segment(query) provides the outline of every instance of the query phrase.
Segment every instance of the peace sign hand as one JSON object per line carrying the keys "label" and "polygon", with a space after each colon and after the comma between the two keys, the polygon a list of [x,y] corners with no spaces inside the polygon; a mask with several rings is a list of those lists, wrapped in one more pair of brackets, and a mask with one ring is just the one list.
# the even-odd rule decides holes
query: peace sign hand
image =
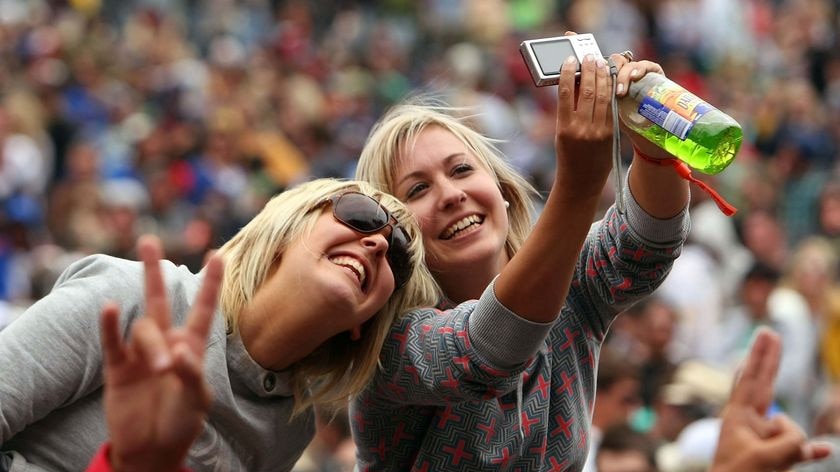
{"label": "peace sign hand", "polygon": [[780,360],[781,350],[781,341],[778,335],[768,329],[761,329],[757,334],[742,370],[735,383],[729,400],[722,414],[721,432],[711,472],[753,472],[785,470],[797,463],[826,457],[830,452],[830,446],[824,444],[809,442],[799,427],[782,413],[767,419],[766,415],[774,396],[773,387]]}
{"label": "peace sign hand", "polygon": [[128,343],[122,341],[119,330],[119,309],[111,302],[103,308],[101,321],[105,387],[104,404],[111,441],[111,463],[115,471],[162,471],[179,470],[192,443],[201,431],[211,403],[211,393],[203,374],[204,354],[217,303],[223,271],[221,258],[214,256],[208,260],[202,285],[184,326],[173,327],[160,262],[162,251],[159,240],[152,236],[143,236],[138,243],[138,252],[144,265],[146,315],[133,322]]}

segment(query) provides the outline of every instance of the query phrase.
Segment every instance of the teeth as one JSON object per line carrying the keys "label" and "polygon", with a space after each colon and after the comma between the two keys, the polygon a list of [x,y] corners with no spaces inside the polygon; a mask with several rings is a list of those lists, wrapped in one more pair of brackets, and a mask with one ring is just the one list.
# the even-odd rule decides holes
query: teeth
{"label": "teeth", "polygon": [[462,230],[475,224],[479,224],[482,222],[482,218],[477,215],[470,215],[457,222],[445,230],[442,235],[442,239],[450,239],[456,233]]}
{"label": "teeth", "polygon": [[364,267],[358,260],[352,257],[348,256],[338,256],[336,257],[329,258],[330,262],[331,262],[337,265],[349,268],[355,273],[358,278],[361,286],[366,279],[366,275]]}

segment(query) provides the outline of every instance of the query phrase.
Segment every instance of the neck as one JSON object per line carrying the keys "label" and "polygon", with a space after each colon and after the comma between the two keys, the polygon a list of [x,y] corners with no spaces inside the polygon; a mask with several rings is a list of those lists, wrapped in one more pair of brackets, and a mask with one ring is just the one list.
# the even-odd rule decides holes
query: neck
{"label": "neck", "polygon": [[294,314],[277,310],[260,310],[254,303],[244,309],[240,317],[238,326],[243,344],[249,355],[263,368],[276,371],[285,370],[314,351],[314,350],[327,339],[312,333],[325,333],[323,327],[313,326],[307,320],[316,319],[302,314]]}
{"label": "neck", "polygon": [[448,300],[456,304],[479,298],[487,287],[498,274],[509,260],[503,251],[501,259],[484,264],[463,264],[454,270],[442,271],[433,271],[434,277],[440,286]]}

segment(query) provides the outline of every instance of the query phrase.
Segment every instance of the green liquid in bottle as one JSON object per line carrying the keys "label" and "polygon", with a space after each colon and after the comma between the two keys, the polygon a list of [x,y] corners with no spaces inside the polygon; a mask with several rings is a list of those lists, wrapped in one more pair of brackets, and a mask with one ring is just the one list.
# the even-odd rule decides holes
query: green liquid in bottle
{"label": "green liquid in bottle", "polygon": [[708,174],[717,174],[726,168],[734,159],[740,147],[743,137],[742,129],[736,121],[724,113],[702,102],[708,110],[701,114],[692,124],[690,130],[683,139],[643,116],[639,114],[639,105],[649,90],[655,87],[673,94],[682,94],[698,101],[700,100],[660,74],[651,73],[631,85],[630,92],[620,103],[621,116],[625,124],[638,133],[698,171]]}

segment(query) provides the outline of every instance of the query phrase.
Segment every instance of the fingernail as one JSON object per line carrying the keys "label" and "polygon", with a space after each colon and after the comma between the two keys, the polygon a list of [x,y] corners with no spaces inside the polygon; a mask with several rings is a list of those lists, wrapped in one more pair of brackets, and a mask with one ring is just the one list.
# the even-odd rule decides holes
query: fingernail
{"label": "fingernail", "polygon": [[606,62],[603,58],[600,58],[596,59],[596,64],[598,68],[602,69],[606,67]]}
{"label": "fingernail", "polygon": [[623,83],[619,83],[617,86],[617,93],[619,94],[623,93],[624,89],[624,85]]}
{"label": "fingernail", "polygon": [[576,62],[576,57],[572,55],[568,56],[565,62],[568,64],[572,64]]}
{"label": "fingernail", "polygon": [[594,59],[594,55],[590,53],[588,54],[586,54],[585,58],[584,58],[586,62],[590,62]]}
{"label": "fingernail", "polygon": [[633,69],[630,74],[630,76],[634,78],[638,76],[639,74],[639,73],[638,69]]}

